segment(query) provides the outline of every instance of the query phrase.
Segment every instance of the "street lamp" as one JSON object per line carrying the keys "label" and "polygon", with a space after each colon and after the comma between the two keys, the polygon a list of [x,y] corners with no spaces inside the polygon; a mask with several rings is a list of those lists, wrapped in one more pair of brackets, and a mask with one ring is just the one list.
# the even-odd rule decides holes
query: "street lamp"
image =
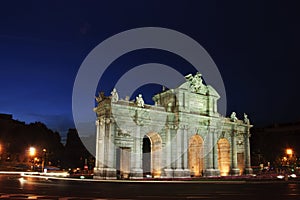
{"label": "street lamp", "polygon": [[34,168],[34,162],[33,158],[36,154],[36,148],[34,147],[30,147],[29,150],[29,156],[31,157],[32,167],[31,165],[31,170],[35,169]]}
{"label": "street lamp", "polygon": [[36,152],[36,148],[34,147],[30,147],[29,150],[29,156],[33,157],[34,155],[35,157]]}
{"label": "street lamp", "polygon": [[0,143],[0,163],[2,159],[2,147]]}
{"label": "street lamp", "polygon": [[42,164],[42,172],[46,171],[44,170],[45,166],[46,152],[47,151],[44,147],[43,151]]}
{"label": "street lamp", "polygon": [[286,150],[286,154],[290,156],[291,157],[293,153],[293,150],[289,148],[287,149]]}

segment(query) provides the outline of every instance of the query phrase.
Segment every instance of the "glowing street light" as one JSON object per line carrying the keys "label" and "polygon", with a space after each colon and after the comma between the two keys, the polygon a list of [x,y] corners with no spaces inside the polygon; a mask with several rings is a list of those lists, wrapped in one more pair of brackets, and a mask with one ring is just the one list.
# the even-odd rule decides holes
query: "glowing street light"
{"label": "glowing street light", "polygon": [[30,147],[29,150],[29,154],[31,157],[35,156],[36,152],[36,148],[32,147]]}
{"label": "glowing street light", "polygon": [[2,159],[2,147],[0,143],[0,162]]}
{"label": "glowing street light", "polygon": [[28,151],[29,155],[30,156],[32,160],[29,162],[32,162],[31,169],[32,170],[34,170],[34,164],[35,160],[33,158],[36,154],[36,148],[34,147],[30,147]]}
{"label": "glowing street light", "polygon": [[46,153],[47,151],[44,147],[43,151],[44,155],[43,153],[42,160],[42,172],[46,172],[45,169],[45,165]]}
{"label": "glowing street light", "polygon": [[287,161],[287,157],[283,157],[283,160],[286,161]]}
{"label": "glowing street light", "polygon": [[293,152],[293,150],[289,148],[287,150],[286,148],[286,153],[287,155],[292,156]]}

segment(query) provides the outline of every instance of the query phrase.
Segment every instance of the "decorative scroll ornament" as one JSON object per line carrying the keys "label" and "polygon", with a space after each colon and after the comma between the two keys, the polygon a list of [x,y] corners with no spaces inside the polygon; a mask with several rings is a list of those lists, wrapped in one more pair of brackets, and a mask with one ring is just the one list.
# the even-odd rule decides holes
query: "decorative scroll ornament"
{"label": "decorative scroll ornament", "polygon": [[119,129],[117,131],[119,137],[127,137],[127,138],[131,137],[131,135],[128,131]]}

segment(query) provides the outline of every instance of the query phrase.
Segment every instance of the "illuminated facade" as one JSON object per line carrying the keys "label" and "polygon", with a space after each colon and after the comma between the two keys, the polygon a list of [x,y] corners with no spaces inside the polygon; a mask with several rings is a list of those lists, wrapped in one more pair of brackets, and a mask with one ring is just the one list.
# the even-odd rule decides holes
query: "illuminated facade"
{"label": "illuminated facade", "polygon": [[190,75],[186,76],[186,82],[177,88],[163,91],[153,97],[155,105],[145,105],[140,94],[135,101],[123,100],[119,99],[117,91],[113,90],[109,98],[101,94],[96,98],[98,105],[94,110],[97,114],[96,127],[97,131],[96,144],[96,163],[94,171],[95,177],[105,179],[126,178],[137,179],[145,177],[178,178],[202,176],[216,176],[248,174],[252,173],[250,161],[250,145],[249,141],[251,124],[245,113],[244,120],[239,120],[234,112],[229,118],[223,117],[217,112],[217,101],[220,97],[216,91],[210,86],[202,83],[201,73],[194,76]]}

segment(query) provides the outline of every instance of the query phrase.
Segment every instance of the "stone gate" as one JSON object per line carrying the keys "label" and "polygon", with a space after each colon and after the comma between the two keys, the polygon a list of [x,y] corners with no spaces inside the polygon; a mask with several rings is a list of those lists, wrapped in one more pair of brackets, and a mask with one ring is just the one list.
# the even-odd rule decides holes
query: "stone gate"
{"label": "stone gate", "polygon": [[145,177],[166,178],[174,177],[181,178],[201,176],[220,176],[248,174],[252,173],[250,161],[250,145],[249,140],[251,126],[246,113],[243,120],[239,120],[234,112],[227,118],[220,115],[217,110],[217,101],[220,97],[216,91],[209,85],[204,85],[200,72],[194,76],[190,74],[186,76],[186,82],[174,89],[164,90],[153,97],[155,105],[145,105],[141,94],[136,97],[135,101],[130,101],[128,97],[124,100],[119,99],[116,88],[111,92],[111,96],[105,96],[102,92],[96,99],[98,105],[94,109],[97,115],[96,126],[96,162],[94,173],[96,178],[107,179],[125,178],[138,179]]}

